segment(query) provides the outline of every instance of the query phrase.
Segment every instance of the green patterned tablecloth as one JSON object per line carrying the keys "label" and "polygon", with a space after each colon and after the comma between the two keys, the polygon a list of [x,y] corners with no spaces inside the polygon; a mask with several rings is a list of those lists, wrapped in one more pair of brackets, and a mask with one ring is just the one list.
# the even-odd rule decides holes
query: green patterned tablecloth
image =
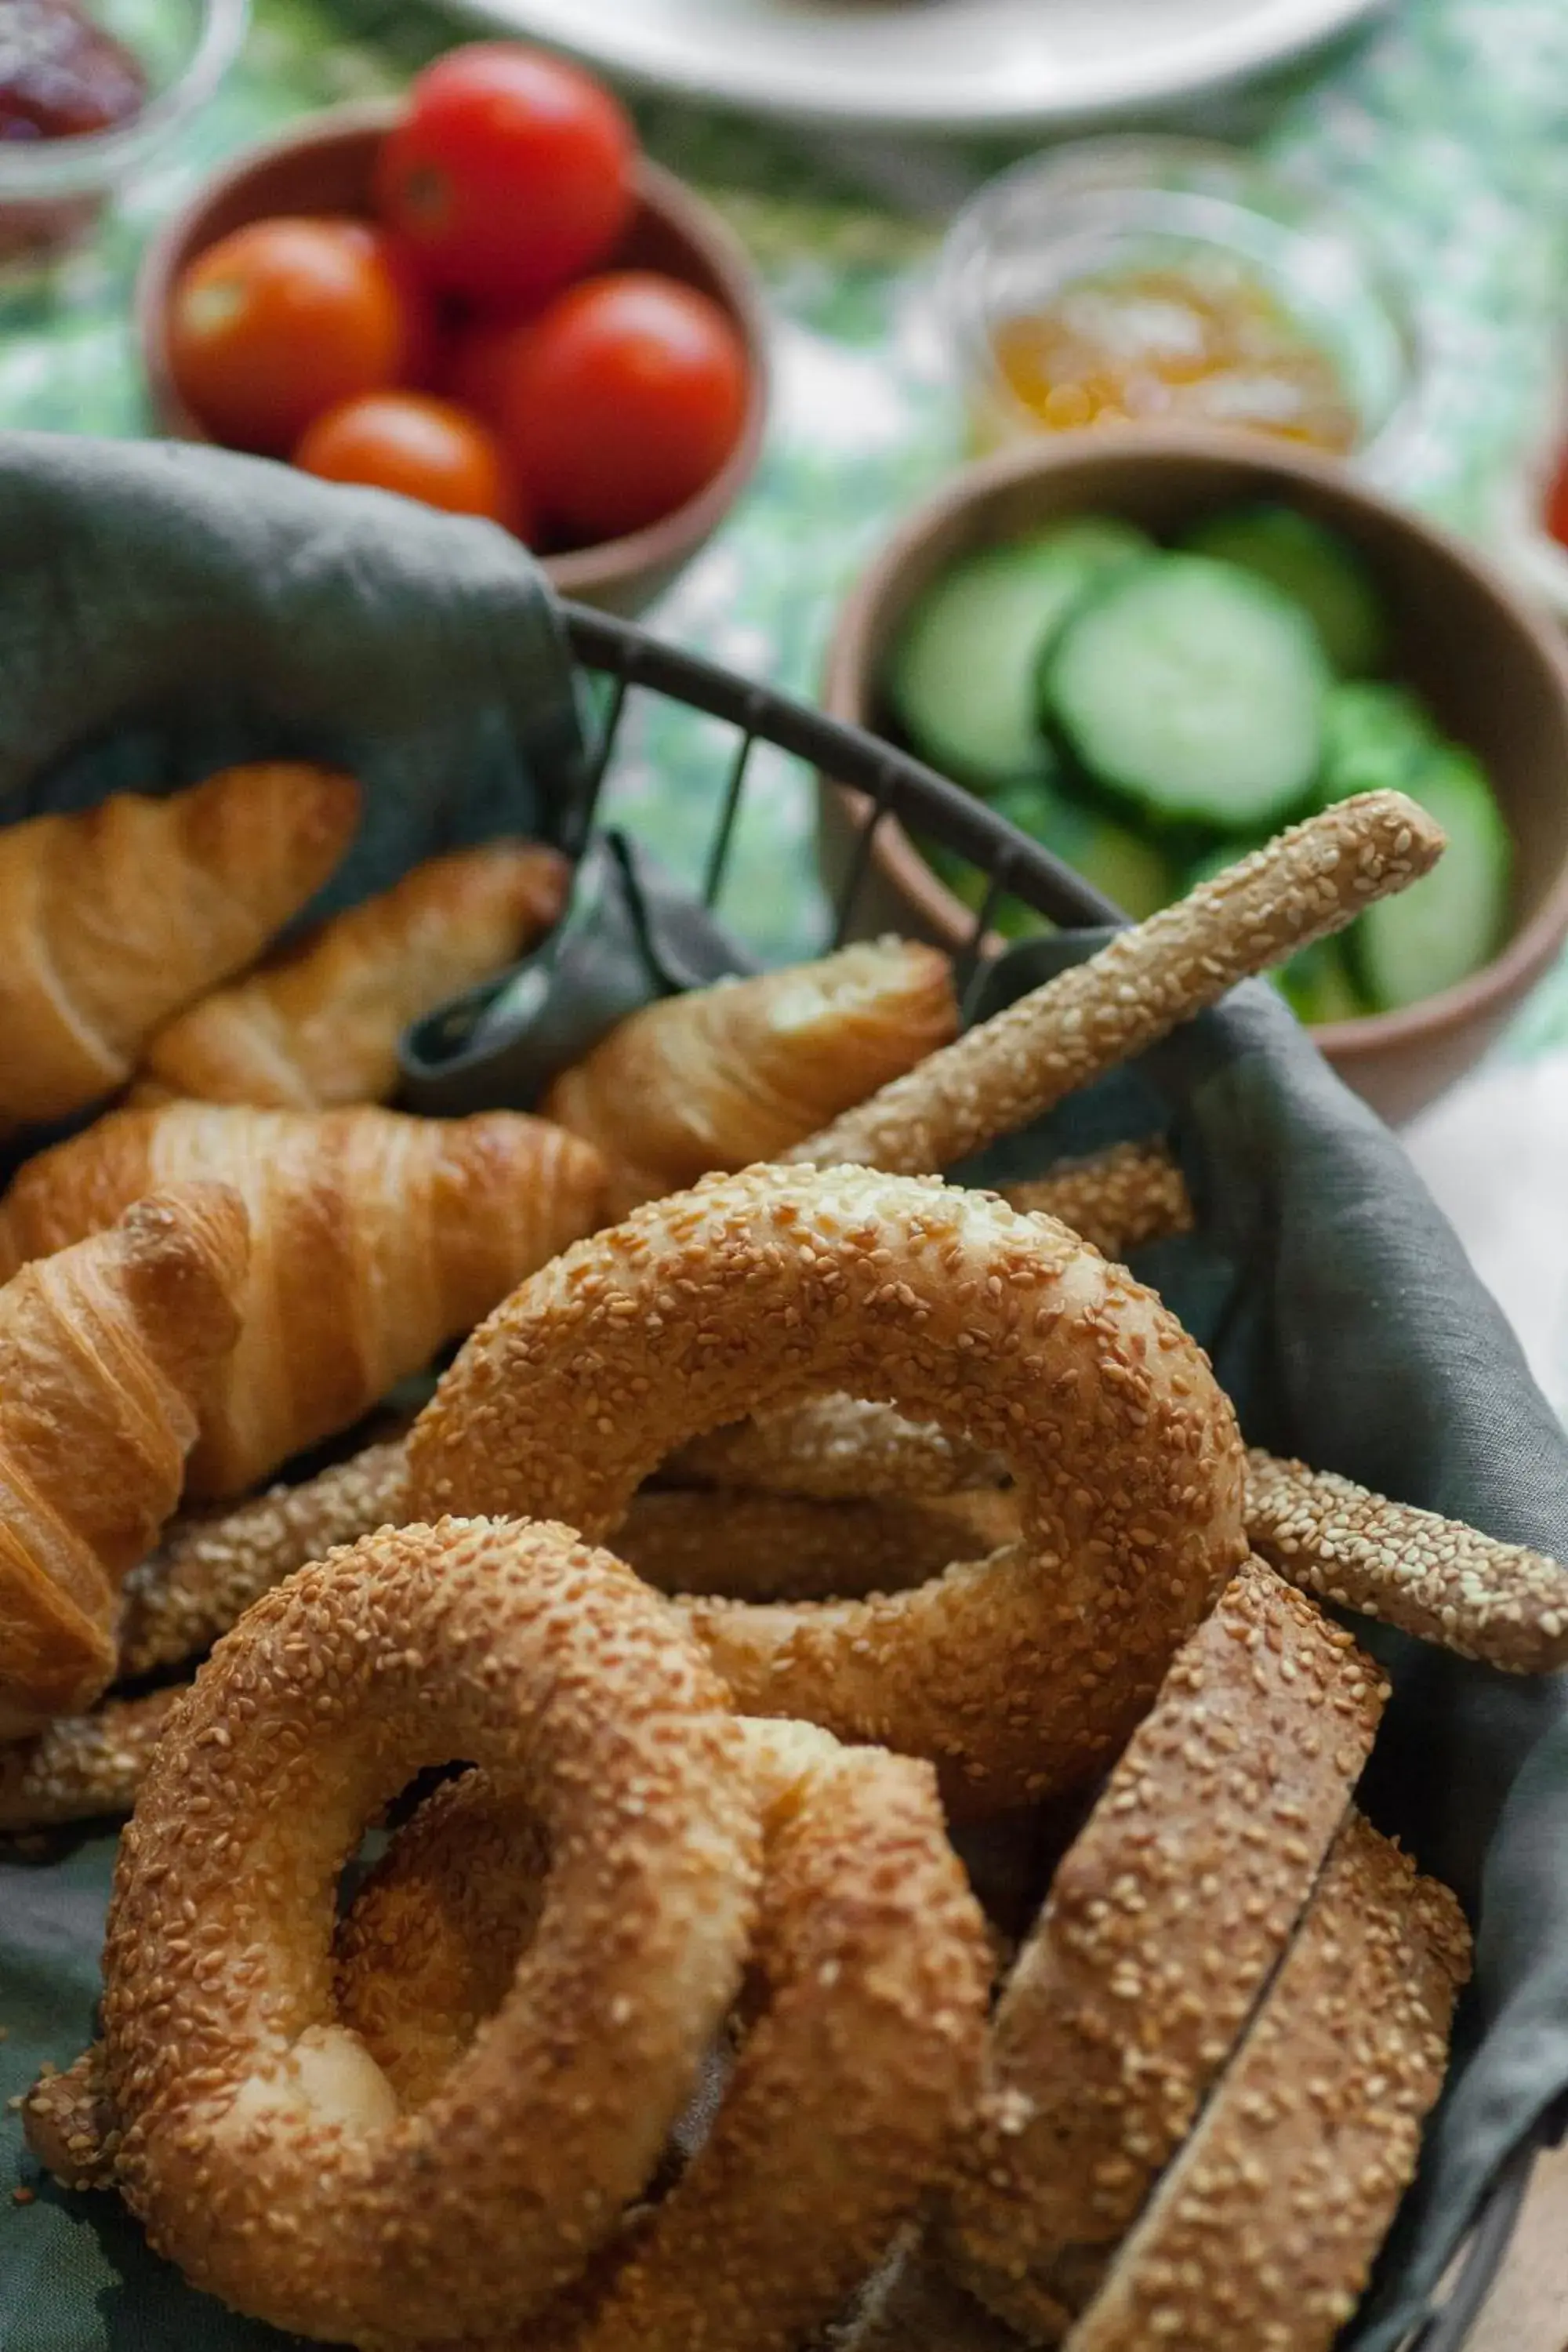
{"label": "green patterned tablecloth", "polygon": [[[650,150],[712,194],[737,225],[765,273],[775,312],[778,398],[758,479],[719,537],[651,616],[657,627],[743,671],[810,693],[840,594],[890,522],[958,457],[962,424],[927,313],[931,254],[955,201],[1021,150],[1017,142],[929,145],[796,131],[654,102],[639,109]],[[1358,38],[1265,86],[1184,114],[1181,127],[1244,141],[1290,163],[1352,211],[1405,273],[1415,294],[1431,355],[1429,393],[1408,487],[1413,497],[1462,528],[1485,536],[1538,435],[1554,385],[1568,268],[1568,0],[1406,0]],[[53,276],[0,285],[0,421],[121,435],[146,429],[128,307],[142,243],[220,157],[313,107],[394,89],[459,29],[436,11],[382,0],[258,0],[244,60],[169,163],[139,185],[90,246]],[[1552,1120],[1568,1081],[1568,964],[1546,982],[1485,1074],[1416,1132],[1411,1141],[1482,1265],[1521,1321],[1551,1392],[1568,1402],[1568,1223],[1555,1215],[1562,1158]],[[810,794],[805,778],[783,760],[757,762],[725,908],[763,951],[784,954],[816,934]],[[725,756],[719,731],[668,710],[639,713],[617,771],[616,792],[674,863],[693,873],[712,807],[704,772]],[[157,31],[162,0],[108,0],[118,23],[144,38]],[[1474,1087],[1489,1087],[1486,1132],[1508,1134],[1507,1161],[1491,1147],[1466,1156],[1480,1114]],[[1520,1188],[1533,1181],[1542,1204],[1535,1232]]]}

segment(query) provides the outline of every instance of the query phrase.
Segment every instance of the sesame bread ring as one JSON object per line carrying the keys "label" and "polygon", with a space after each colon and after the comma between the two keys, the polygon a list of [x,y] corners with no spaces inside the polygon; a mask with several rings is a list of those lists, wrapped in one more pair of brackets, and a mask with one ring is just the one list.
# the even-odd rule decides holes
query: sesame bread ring
{"label": "sesame bread ring", "polygon": [[[193,2283],[278,2327],[342,2343],[445,2338],[516,2323],[575,2273],[648,2177],[736,1990],[752,1924],[758,1872],[756,1810],[721,1690],[664,1604],[619,1564],[561,1528],[452,1523],[384,1530],[301,1571],[261,1599],[216,1652],[163,1738],[121,1848],[104,1953],[104,2083],[122,2133],[117,2173],[127,2201]],[[502,1794],[524,1797],[550,1843],[552,1869],[541,1919],[500,2010],[424,2105],[408,2113],[360,2037],[336,2021],[331,1927],[338,1877],[367,1822],[423,1767],[457,1758],[483,1765]]]}
{"label": "sesame bread ring", "polygon": [[638,1486],[677,1444],[756,1407],[843,1390],[951,1426],[1011,1462],[1024,1530],[1017,1544],[886,1599],[795,1605],[697,1601],[683,1605],[743,1713],[816,1721],[848,1741],[878,1743],[939,1762],[950,1803],[1001,1811],[1086,1778],[1123,1743],[1152,1699],[1171,1659],[1243,1559],[1241,1448],[1233,1413],[1202,1352],[1154,1295],[1046,1217],[1018,1214],[993,1195],[869,1171],[758,1168],[651,1205],[560,1257],[520,1289],[470,1338],[409,1435],[412,1506],[565,1518],[595,1537],[620,1520]]}
{"label": "sesame bread ring", "polygon": [[[982,1920],[949,1843],[930,1766],[877,1750],[847,1749],[810,1726],[747,1723],[743,1758],[762,1811],[765,1858],[762,1907],[750,1965],[759,2000],[705,2140],[667,2197],[635,2219],[623,2243],[526,2336],[533,2352],[789,2352],[842,2302],[917,2207],[971,2116],[983,2050],[989,1969]],[[545,1855],[524,1809],[476,1772],[437,1791],[402,1832],[356,1899],[339,1943],[340,2007],[406,2097],[425,2095],[501,1996],[540,1906]]]}
{"label": "sesame bread ring", "polygon": [[961,2155],[939,2236],[944,2256],[960,2282],[1034,2342],[1056,2342],[1088,2298],[1234,2049],[1304,1906],[1369,1754],[1387,1693],[1375,1664],[1310,1601],[1252,1561],[1184,1649],[1064,1863],[998,2003],[979,2126]]}
{"label": "sesame bread ring", "polygon": [[1423,2122],[1443,2086],[1454,2000],[1469,1970],[1469,1938],[1456,1900],[1355,1814],[1342,1829],[1294,1941],[1239,2052],[1116,2261],[1103,2289],[1068,2338],[1068,2352],[1149,2352],[1152,2345],[1210,2352],[1329,2352],[1355,2306],[1417,2160]]}

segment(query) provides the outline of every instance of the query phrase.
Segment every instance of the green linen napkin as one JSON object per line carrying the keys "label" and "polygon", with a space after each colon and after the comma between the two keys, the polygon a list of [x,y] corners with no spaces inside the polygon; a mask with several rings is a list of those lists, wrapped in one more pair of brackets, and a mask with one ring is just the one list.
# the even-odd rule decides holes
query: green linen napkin
{"label": "green linen napkin", "polygon": [[[367,823],[333,902],[383,885],[429,849],[520,824],[568,841],[585,785],[581,729],[548,598],[525,554],[488,527],[432,517],[376,494],[329,491],[278,468],[211,452],[0,436],[0,783],[18,809],[85,803],[111,788],[186,782],[222,757],[290,751],[344,760],[367,779]],[[961,1174],[994,1181],[1120,1136],[1172,1126],[1202,1211],[1200,1233],[1139,1259],[1212,1351],[1251,1436],[1509,1538],[1568,1554],[1568,1448],[1504,1324],[1393,1138],[1342,1088],[1268,990],[1254,984],[1146,1059]],[[1568,1725],[1562,1683],[1520,1683],[1372,1632],[1397,1690],[1363,1795],[1370,1811],[1458,1889],[1479,1924],[1478,1979],[1448,2097],[1373,2302],[1352,2337],[1360,2352],[1390,2352],[1436,2283],[1496,2165],[1568,2083]],[[13,2116],[0,2113],[0,2341],[8,2352],[255,2352],[283,2340],[189,2292],[108,2199],[69,2197],[37,2179]],[[40,1856],[0,1852],[0,2097],[23,2090],[45,2059],[66,2063],[89,2037],[111,1837],[56,1839]],[[608,893],[589,942],[616,1003],[663,992],[682,952],[725,960],[725,943],[654,882],[671,928],[626,919],[635,897]],[[1094,944],[1081,935],[1016,949],[992,976],[983,1013]],[[471,1076],[491,1101],[510,1080],[481,1061]],[[4,2201],[16,2182],[37,2192],[21,2209]]]}

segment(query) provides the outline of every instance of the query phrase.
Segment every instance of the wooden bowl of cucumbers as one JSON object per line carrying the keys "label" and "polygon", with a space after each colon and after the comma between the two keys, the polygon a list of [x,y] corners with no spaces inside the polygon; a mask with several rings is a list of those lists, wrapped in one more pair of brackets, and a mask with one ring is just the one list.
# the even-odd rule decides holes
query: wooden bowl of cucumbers
{"label": "wooden bowl of cucumbers", "polygon": [[[1342,1076],[1388,1119],[1408,1118],[1475,1062],[1568,936],[1568,660],[1556,635],[1479,556],[1325,459],[1237,436],[1145,427],[1064,436],[967,468],[910,518],[853,593],[834,636],[824,696],[830,711],[895,739],[1012,817],[1136,919],[1328,801],[1387,784],[1407,791],[1437,816],[1451,845],[1435,874],[1278,974],[1279,984]],[[875,835],[861,929],[896,929],[956,946],[973,923],[961,877],[893,821]],[[847,870],[866,803],[825,779],[819,801],[820,858],[829,887]],[[1044,928],[1031,909],[1004,900],[994,919],[1005,937]]]}

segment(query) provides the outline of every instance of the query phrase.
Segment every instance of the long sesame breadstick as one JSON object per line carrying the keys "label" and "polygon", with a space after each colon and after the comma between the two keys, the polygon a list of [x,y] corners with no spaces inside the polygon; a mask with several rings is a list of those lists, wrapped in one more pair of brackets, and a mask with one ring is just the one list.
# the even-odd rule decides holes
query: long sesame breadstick
{"label": "long sesame breadstick", "polygon": [[1040,1179],[1001,1187],[1002,1195],[1016,1210],[1053,1215],[1108,1257],[1120,1261],[1141,1244],[1193,1231],[1194,1205],[1180,1167],[1164,1143],[1149,1141],[1121,1143],[1098,1154],[1058,1166]]}
{"label": "long sesame breadstick", "polygon": [[64,2186],[79,2191],[112,2189],[121,2132],[115,2122],[103,2077],[101,2043],[95,2042],[65,2072],[47,2064],[22,2103],[23,2125],[29,2147],[47,2171]]}
{"label": "long sesame breadstick", "polygon": [[107,1698],[87,1716],[58,1718],[33,1738],[0,1749],[0,1834],[20,1834],[49,1827],[130,1813],[148,1762],[185,1686],[180,1685],[132,1700]]}
{"label": "long sesame breadstick", "polygon": [[159,1549],[132,1572],[123,1589],[119,1674],[127,1679],[196,1655],[233,1625],[256,1599],[294,1570],[400,1517],[405,1469],[402,1441],[391,1441],[374,1446],[294,1487],[279,1486],[237,1507],[173,1521]]}
{"label": "long sesame breadstick", "polygon": [[1019,1537],[1021,1521],[1011,1493],[993,1486],[957,1495],[825,1501],[752,1489],[641,1490],[625,1519],[608,1538],[609,1548],[647,1582],[667,1592],[765,1601],[844,1599],[909,1588],[942,1572],[952,1561],[978,1558]]}
{"label": "long sesame breadstick", "polygon": [[1088,962],[1064,971],[880,1089],[865,1102],[783,1156],[820,1167],[852,1161],[906,1174],[941,1172],[1002,1136],[1017,1131],[1068,1095],[1149,1047],[1237,985],[1348,925],[1368,904],[1405,887],[1430,869],[1446,845],[1441,829],[1404,793],[1379,791],[1339,803],[1298,826],[1142,923],[1121,932]]}
{"label": "long sesame breadstick", "polygon": [[1247,1454],[1247,1526],[1254,1549],[1289,1580],[1310,1592],[1460,1654],[1516,1674],[1550,1673],[1568,1665],[1568,1570],[1548,1556],[1485,1536],[1465,1525],[1375,1495],[1347,1478],[1253,1450]]}
{"label": "long sesame breadstick", "polygon": [[661,1475],[678,1486],[726,1486],[828,1501],[932,1497],[1005,1482],[1009,1473],[1000,1461],[950,1437],[935,1425],[910,1421],[886,1404],[835,1393],[759,1414],[751,1420],[726,1425],[689,1443],[672,1456]]}

